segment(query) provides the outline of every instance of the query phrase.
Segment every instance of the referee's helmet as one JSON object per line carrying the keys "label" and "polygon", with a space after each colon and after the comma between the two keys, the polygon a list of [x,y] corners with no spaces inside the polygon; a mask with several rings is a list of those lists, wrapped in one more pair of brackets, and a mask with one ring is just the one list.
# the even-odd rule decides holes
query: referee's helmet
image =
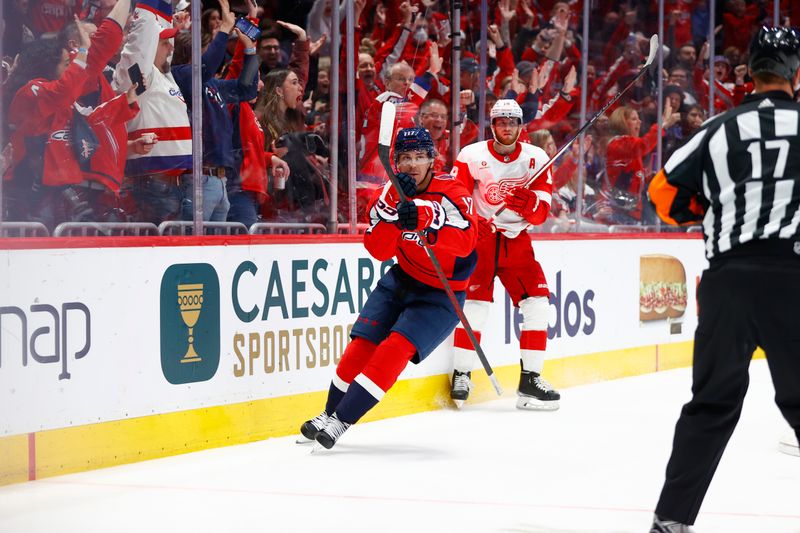
{"label": "referee's helmet", "polygon": [[749,53],[750,57],[748,66],[753,74],[764,73],[774,74],[791,82],[800,66],[800,34],[797,30],[788,28],[763,26],[751,43]]}

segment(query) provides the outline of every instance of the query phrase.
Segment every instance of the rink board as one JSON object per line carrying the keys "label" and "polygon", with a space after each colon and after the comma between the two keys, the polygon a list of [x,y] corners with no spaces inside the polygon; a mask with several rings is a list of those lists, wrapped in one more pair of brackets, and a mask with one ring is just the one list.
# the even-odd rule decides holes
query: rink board
{"label": "rink board", "polygon": [[[294,433],[302,421],[320,411],[333,370],[347,342],[348,331],[380,275],[392,265],[371,259],[357,238],[317,236],[310,238],[69,239],[9,240],[0,243],[0,449],[0,485]],[[546,375],[559,388],[689,365],[696,318],[694,288],[705,265],[701,239],[636,235],[633,239],[596,236],[534,240],[534,250],[544,269],[551,292]],[[452,346],[447,341],[422,364],[410,367],[366,421],[447,407]],[[639,257],[651,254],[668,254],[683,263],[690,297],[682,318],[639,322]],[[498,283],[493,308],[481,341],[508,396],[512,395],[518,378],[519,315]],[[477,371],[472,401],[487,401],[495,394],[482,371]]]}

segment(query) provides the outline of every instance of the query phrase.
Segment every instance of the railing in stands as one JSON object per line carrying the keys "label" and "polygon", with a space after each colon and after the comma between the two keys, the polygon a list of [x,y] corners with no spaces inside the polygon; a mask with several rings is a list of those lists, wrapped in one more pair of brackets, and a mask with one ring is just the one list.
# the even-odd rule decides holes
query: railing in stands
{"label": "railing in stands", "polygon": [[66,222],[58,225],[53,232],[53,237],[77,237],[120,236],[155,236],[159,235],[159,230],[154,224],[148,223],[103,223],[81,222]]}
{"label": "railing in stands", "polygon": [[317,223],[255,223],[249,227],[249,233],[258,235],[265,234],[323,234],[327,233],[327,229],[325,225]]}
{"label": "railing in stands", "polygon": [[[248,228],[243,224],[236,222],[209,222],[203,222],[204,235],[248,235]],[[158,227],[158,234],[164,236],[178,236],[193,235],[194,227],[193,221],[164,221]]]}
{"label": "railing in stands", "polygon": [[0,237],[4,238],[21,237],[47,237],[50,235],[45,225],[37,222],[0,222]]}
{"label": "railing in stands", "polygon": [[[357,223],[356,225],[358,234],[362,234],[366,232],[366,231],[370,226],[370,224],[364,223]],[[338,228],[338,234],[350,234],[350,226],[345,224],[340,224]]]}
{"label": "railing in stands", "polygon": [[609,233],[638,233],[659,232],[659,227],[652,225],[653,226],[644,225],[610,225],[608,228]]}

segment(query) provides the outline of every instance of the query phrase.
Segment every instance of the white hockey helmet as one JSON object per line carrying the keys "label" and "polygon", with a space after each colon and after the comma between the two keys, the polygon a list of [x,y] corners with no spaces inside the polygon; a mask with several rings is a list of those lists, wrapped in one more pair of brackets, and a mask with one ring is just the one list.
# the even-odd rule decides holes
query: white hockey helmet
{"label": "white hockey helmet", "polygon": [[490,111],[490,118],[492,121],[496,118],[504,117],[511,118],[517,118],[521,124],[522,123],[523,117],[522,109],[516,101],[512,99],[498,99]]}
{"label": "white hockey helmet", "polygon": [[514,140],[506,146],[511,146],[517,142],[522,132],[523,114],[522,110],[518,103],[512,99],[498,99],[490,111],[491,131],[496,142],[505,145],[498,137],[494,127],[494,120],[497,118],[516,118],[520,127]]}

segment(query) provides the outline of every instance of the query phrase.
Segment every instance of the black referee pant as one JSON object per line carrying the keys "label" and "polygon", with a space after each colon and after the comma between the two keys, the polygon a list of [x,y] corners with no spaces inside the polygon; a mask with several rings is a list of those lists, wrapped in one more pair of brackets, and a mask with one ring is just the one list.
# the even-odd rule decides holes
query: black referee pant
{"label": "black referee pant", "polygon": [[694,523],[707,490],[729,439],[738,421],[749,382],[748,368],[755,348],[760,345],[765,351],[776,394],[776,403],[795,432],[800,436],[800,314],[797,309],[800,298],[800,259],[796,257],[717,259],[703,275],[698,290],[699,316],[694,348],[692,399],[683,408],[675,430],[672,454],[667,467],[665,481],[656,510],[658,516],[690,525]]}

